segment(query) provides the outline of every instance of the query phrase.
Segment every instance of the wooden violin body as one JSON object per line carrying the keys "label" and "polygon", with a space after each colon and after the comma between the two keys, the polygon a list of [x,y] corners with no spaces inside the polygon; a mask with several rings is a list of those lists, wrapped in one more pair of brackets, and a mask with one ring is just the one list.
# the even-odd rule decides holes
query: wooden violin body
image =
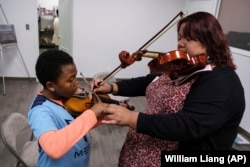
{"label": "wooden violin body", "polygon": [[80,114],[88,109],[89,109],[95,104],[101,102],[99,101],[100,99],[102,103],[109,103],[121,105],[131,110],[134,110],[134,107],[127,104],[127,102],[122,102],[115,100],[111,99],[107,94],[97,94],[97,95],[89,93],[85,91],[82,92],[74,95],[64,101],[64,106],[65,108],[71,115],[76,116],[80,115]]}
{"label": "wooden violin body", "polygon": [[90,108],[96,103],[98,102],[96,97],[90,96],[91,95],[87,92],[81,92],[80,94],[76,94],[67,99],[64,103],[64,105],[67,111],[72,114],[77,115],[78,115],[84,111]]}
{"label": "wooden violin body", "polygon": [[153,58],[153,60],[149,62],[148,67],[149,65],[150,71],[151,73],[158,74],[169,73],[170,77],[173,79],[177,78],[180,75],[184,75],[188,74],[205,67],[207,63],[207,56],[204,54],[197,55],[195,56],[191,56],[185,52],[181,50],[175,50],[165,53],[156,52],[148,51],[138,51],[130,55],[128,52],[124,51],[121,52],[119,56],[121,63],[124,67],[129,65],[141,59],[141,57],[148,57]]}
{"label": "wooden violin body", "polygon": [[161,74],[164,73],[169,73],[170,79],[174,79],[181,75],[186,75],[191,73],[197,70],[199,70],[205,67],[207,63],[207,56],[204,54],[197,55],[195,56],[191,56],[183,51],[179,50],[176,50],[165,53],[159,53],[157,59],[153,59],[148,65],[150,69],[151,73]]}

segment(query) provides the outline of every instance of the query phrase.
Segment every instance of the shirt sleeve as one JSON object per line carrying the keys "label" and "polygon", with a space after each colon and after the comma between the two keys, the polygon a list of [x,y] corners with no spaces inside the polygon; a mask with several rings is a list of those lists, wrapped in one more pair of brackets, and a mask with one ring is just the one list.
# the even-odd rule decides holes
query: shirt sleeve
{"label": "shirt sleeve", "polygon": [[59,158],[65,154],[67,152],[90,130],[96,125],[97,121],[97,119],[93,111],[89,110],[87,110],[79,116],[77,118],[64,128],[59,130],[55,130],[46,132],[40,136],[39,141],[40,146],[41,146],[46,154],[53,158]]}
{"label": "shirt sleeve", "polygon": [[147,87],[154,79],[157,75],[152,74],[148,74],[147,76],[140,77],[128,79],[129,80],[124,80],[117,82],[116,83],[118,87],[118,90],[117,95],[124,96],[132,97],[135,96],[145,96],[145,91]]}
{"label": "shirt sleeve", "polygon": [[215,133],[219,129],[225,125],[229,126],[229,121],[233,125],[237,125],[241,119],[244,108],[244,93],[241,85],[238,79],[233,72],[223,71],[217,73],[213,72],[201,75],[192,86],[192,87],[186,99],[182,110],[176,113],[166,114],[159,115],[161,114],[150,115],[143,113],[139,114],[136,128],[138,133],[146,134],[157,138],[169,140],[188,141],[203,138],[210,134]]}

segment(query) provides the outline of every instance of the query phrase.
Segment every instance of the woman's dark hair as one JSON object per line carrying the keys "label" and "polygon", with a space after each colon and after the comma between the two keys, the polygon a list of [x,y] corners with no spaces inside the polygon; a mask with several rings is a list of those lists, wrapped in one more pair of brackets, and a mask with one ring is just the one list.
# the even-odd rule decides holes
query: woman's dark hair
{"label": "woman's dark hair", "polygon": [[229,66],[235,70],[236,68],[235,64],[233,62],[229,46],[229,44],[228,40],[221,27],[221,26],[217,20],[212,14],[205,12],[196,12],[185,17],[179,21],[177,27],[179,33],[179,30],[182,24],[185,24],[183,32],[183,37],[187,39],[192,40],[198,41],[200,42],[206,47],[209,60],[216,65],[221,66]]}
{"label": "woman's dark hair", "polygon": [[73,58],[67,53],[63,51],[59,50],[51,49],[52,50],[43,51],[45,52],[41,53],[37,60],[35,68],[36,72],[36,75],[40,83],[46,88],[46,82],[51,81],[56,83],[62,71],[61,72],[61,68],[63,65],[74,64]]}

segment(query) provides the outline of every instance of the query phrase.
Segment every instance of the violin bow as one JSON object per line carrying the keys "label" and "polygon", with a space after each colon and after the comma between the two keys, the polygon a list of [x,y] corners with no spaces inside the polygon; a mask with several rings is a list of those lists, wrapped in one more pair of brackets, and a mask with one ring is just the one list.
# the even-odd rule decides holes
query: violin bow
{"label": "violin bow", "polygon": [[[94,96],[96,96],[96,97],[99,103],[102,103],[101,99],[99,98],[99,96],[93,91],[90,90],[90,92],[91,92],[89,95],[89,98],[92,99],[92,94],[94,94]],[[80,72],[80,74],[82,76],[82,78],[86,85],[87,84],[88,87],[90,84],[87,79],[85,78],[84,75]],[[91,93],[93,93],[91,94]]]}
{"label": "violin bow", "polygon": [[[180,16],[182,18],[184,14],[181,10],[171,21],[167,24],[157,33],[150,39],[138,49],[138,51],[142,51],[145,50],[154,42],[160,37],[170,28],[176,24],[172,24],[172,22],[177,19],[176,18]],[[100,84],[101,85],[105,83],[107,81],[113,76],[119,72],[122,68],[120,64],[117,68],[116,68],[106,76],[105,76]],[[170,27],[169,27],[171,24],[173,25]]]}

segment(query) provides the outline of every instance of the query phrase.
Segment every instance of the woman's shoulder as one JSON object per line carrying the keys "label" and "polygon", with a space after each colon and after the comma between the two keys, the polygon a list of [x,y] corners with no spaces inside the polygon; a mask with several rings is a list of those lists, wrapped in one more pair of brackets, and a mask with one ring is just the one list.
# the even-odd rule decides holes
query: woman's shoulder
{"label": "woman's shoulder", "polygon": [[240,80],[237,74],[234,69],[231,68],[227,66],[223,67],[224,66],[217,66],[211,71],[205,72],[200,74],[197,80],[201,82],[204,81],[207,83],[211,83],[212,82],[214,84],[222,84],[222,85],[226,83],[240,83]]}

